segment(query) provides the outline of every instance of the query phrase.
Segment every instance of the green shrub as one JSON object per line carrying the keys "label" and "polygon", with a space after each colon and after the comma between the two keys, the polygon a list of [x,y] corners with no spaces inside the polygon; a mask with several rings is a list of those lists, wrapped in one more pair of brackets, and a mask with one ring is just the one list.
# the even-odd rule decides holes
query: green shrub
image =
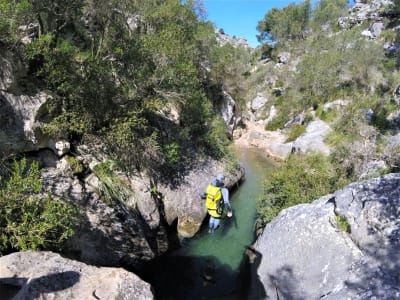
{"label": "green shrub", "polygon": [[40,178],[40,172],[37,163],[33,163],[29,166],[24,158],[23,160],[14,162],[14,169],[11,177],[7,179],[0,178],[0,253],[5,253],[16,250],[60,250],[67,239],[74,233],[73,228],[78,223],[78,209],[71,204],[61,202],[53,200],[50,196],[45,196],[41,194],[42,188]]}
{"label": "green shrub", "polygon": [[351,232],[351,228],[350,225],[347,220],[345,216],[340,215],[336,215],[336,223],[340,231],[341,230],[343,232],[349,233]]}
{"label": "green shrub", "polygon": [[317,110],[316,111],[316,116],[320,118],[322,120],[327,122],[332,121],[336,118],[337,114],[337,113],[335,110],[331,109],[327,111],[324,111],[323,106],[318,106]]}
{"label": "green shrub", "polygon": [[271,221],[283,209],[301,203],[308,203],[322,196],[331,192],[337,187],[335,181],[335,171],[328,158],[319,154],[309,155],[294,154],[290,156],[286,163],[276,169],[272,174],[270,180],[265,183],[263,196],[257,202],[258,219],[260,223],[265,224]]}
{"label": "green shrub", "polygon": [[178,163],[180,159],[181,155],[180,147],[177,143],[173,142],[174,143],[169,144],[164,147],[166,153],[167,163],[170,165],[174,165]]}
{"label": "green shrub", "polygon": [[108,205],[112,206],[117,205],[120,203],[126,203],[130,199],[132,199],[133,194],[133,190],[129,187],[128,183],[119,177],[115,173],[115,164],[111,161],[107,161],[107,162],[96,165],[94,169],[94,173],[98,178],[100,182],[99,187],[99,191],[105,201],[104,202]]}
{"label": "green shrub", "polygon": [[285,142],[289,142],[294,141],[300,136],[306,132],[306,128],[304,125],[298,124],[294,124],[296,125],[291,126],[287,134],[287,138]]}
{"label": "green shrub", "polygon": [[75,174],[79,174],[83,172],[85,169],[85,167],[80,159],[76,157],[72,156],[67,156],[65,157],[71,168],[73,173]]}

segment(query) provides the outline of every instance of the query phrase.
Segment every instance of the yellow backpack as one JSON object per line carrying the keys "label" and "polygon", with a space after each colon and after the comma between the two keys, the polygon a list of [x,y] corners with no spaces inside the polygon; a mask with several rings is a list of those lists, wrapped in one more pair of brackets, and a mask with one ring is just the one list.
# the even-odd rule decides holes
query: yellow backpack
{"label": "yellow backpack", "polygon": [[221,189],[222,188],[209,184],[206,190],[206,208],[207,208],[210,215],[214,217],[220,217],[222,213],[223,209],[223,205]]}

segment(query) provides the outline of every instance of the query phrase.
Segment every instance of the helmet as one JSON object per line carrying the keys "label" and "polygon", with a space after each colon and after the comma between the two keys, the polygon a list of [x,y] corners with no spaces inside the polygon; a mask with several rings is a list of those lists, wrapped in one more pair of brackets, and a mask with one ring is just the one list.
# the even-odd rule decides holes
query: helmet
{"label": "helmet", "polygon": [[216,178],[218,181],[224,181],[225,180],[225,176],[222,174],[218,174]]}

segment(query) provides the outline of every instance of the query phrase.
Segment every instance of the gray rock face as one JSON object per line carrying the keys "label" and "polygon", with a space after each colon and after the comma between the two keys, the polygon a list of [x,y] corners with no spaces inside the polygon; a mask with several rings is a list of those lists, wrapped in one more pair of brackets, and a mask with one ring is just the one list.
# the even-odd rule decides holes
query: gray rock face
{"label": "gray rock face", "polygon": [[295,151],[299,151],[304,153],[310,151],[316,151],[327,155],[331,152],[329,148],[324,142],[324,138],[331,132],[331,128],[324,122],[320,120],[316,120],[309,123],[306,129],[306,133],[302,135],[293,143],[293,147]]}
{"label": "gray rock face", "polygon": [[392,2],[389,0],[374,0],[370,1],[355,1],[355,5],[353,5],[349,11],[351,16],[345,17],[341,17],[338,21],[339,26],[344,29],[354,27],[352,26],[358,25],[362,23],[367,20],[378,21],[382,19],[381,15],[384,10],[384,7],[388,6]]}
{"label": "gray rock face", "polygon": [[226,178],[225,183],[226,187],[230,188],[239,182],[244,175],[244,168],[239,168],[234,172],[224,172],[223,166],[219,163],[213,160],[207,159],[198,165],[196,169],[187,174],[184,181],[178,189],[172,189],[166,186],[160,186],[159,189],[163,196],[163,200],[166,222],[171,225],[177,219],[177,231],[179,236],[187,238],[193,237],[197,233],[207,214],[205,203],[200,196],[206,189],[209,183],[211,183],[219,173],[224,173]]}
{"label": "gray rock face", "polygon": [[[400,279],[399,275],[400,259],[400,189],[400,174],[390,174],[371,180],[352,184],[334,194],[322,197],[310,204],[299,205],[282,211],[266,228],[255,244],[255,252],[259,258],[258,263],[254,265],[253,286],[258,286],[257,290],[252,292],[259,295],[258,299],[266,298],[271,299],[400,299]],[[349,227],[347,232],[339,229],[337,215],[344,216]]]}
{"label": "gray rock face", "polygon": [[252,100],[251,105],[251,109],[252,111],[256,111],[260,109],[265,106],[268,101],[268,99],[261,94],[257,94],[257,96]]}
{"label": "gray rock face", "polygon": [[26,71],[24,65],[8,51],[4,49],[0,49],[0,144],[0,152],[8,153],[9,152],[18,152],[34,150],[38,149],[42,144],[45,145],[47,141],[41,140],[36,131],[38,126],[37,119],[40,109],[44,103],[48,100],[49,95],[43,92],[37,92],[31,95],[22,94],[18,85],[20,80],[26,76]]}
{"label": "gray rock face", "polygon": [[361,33],[362,35],[371,39],[376,39],[380,34],[385,27],[384,23],[382,22],[378,22],[371,24],[371,26],[367,29],[365,30]]}
{"label": "gray rock face", "polygon": [[229,44],[236,48],[239,47],[244,47],[249,49],[253,49],[252,48],[248,43],[248,42],[245,38],[239,37],[232,37],[226,34],[223,30],[224,29],[220,29],[215,31],[217,42],[222,46],[228,43]]}
{"label": "gray rock face", "polygon": [[151,286],[132,273],[120,268],[102,268],[86,265],[86,264],[64,258],[57,254],[50,252],[35,252],[29,251],[14,253],[6,256],[0,257],[0,284],[1,296],[5,295],[12,290],[15,294],[12,299],[16,300],[31,299],[56,299],[60,300],[103,299],[155,299],[151,290]]}
{"label": "gray rock face", "polygon": [[235,113],[235,108],[236,104],[234,100],[228,93],[224,92],[223,95],[223,100],[221,105],[219,108],[221,114],[228,129],[231,134],[237,125]]}
{"label": "gray rock face", "polygon": [[[160,223],[160,217],[151,220],[145,219],[149,216],[141,213],[145,212],[146,202],[137,207],[134,200],[133,204],[116,201],[110,203],[101,198],[98,191],[99,183],[97,177],[93,174],[84,181],[79,180],[74,174],[66,159],[59,160],[55,159],[52,167],[45,168],[42,173],[42,182],[46,192],[59,201],[67,201],[75,203],[81,210],[83,214],[73,236],[68,241],[65,251],[69,257],[91,264],[97,265],[110,266],[140,267],[142,263],[166,252],[168,248],[168,238],[165,226]],[[157,205],[152,207],[157,210]],[[149,201],[153,200],[149,196]]]}

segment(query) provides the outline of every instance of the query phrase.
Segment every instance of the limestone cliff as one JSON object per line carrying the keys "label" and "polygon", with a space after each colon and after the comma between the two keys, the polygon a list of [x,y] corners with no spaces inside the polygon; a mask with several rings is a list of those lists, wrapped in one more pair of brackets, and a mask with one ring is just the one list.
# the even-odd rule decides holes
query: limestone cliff
{"label": "limestone cliff", "polygon": [[399,276],[400,256],[399,252],[400,240],[399,208],[400,202],[400,174],[388,174],[388,175],[366,181],[351,184],[343,189],[319,199],[310,204],[304,204],[289,208],[281,212],[265,229],[254,245],[254,250],[251,256],[253,263],[251,299],[307,299],[400,299]]}

